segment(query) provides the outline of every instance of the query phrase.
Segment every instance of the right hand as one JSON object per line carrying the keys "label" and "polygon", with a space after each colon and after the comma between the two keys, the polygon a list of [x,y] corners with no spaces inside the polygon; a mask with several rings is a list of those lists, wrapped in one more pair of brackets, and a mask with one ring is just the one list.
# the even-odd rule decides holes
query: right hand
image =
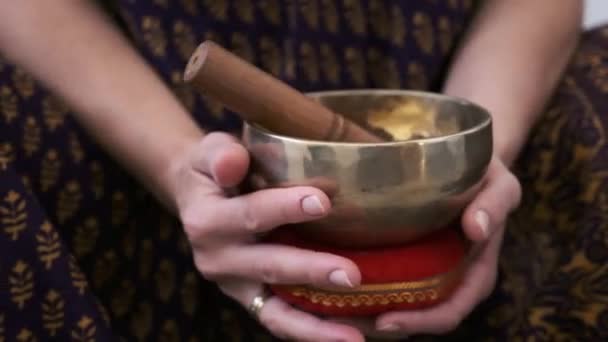
{"label": "right hand", "polygon": [[[309,284],[319,286],[355,286],[359,284],[361,276],[357,267],[351,260],[334,255],[304,250],[279,245],[256,242],[256,235],[284,225],[318,219],[327,214],[332,204],[324,192],[312,187],[295,187],[263,190],[236,196],[228,196],[226,191],[235,187],[243,181],[249,168],[249,153],[234,137],[224,133],[210,133],[188,151],[176,157],[172,165],[170,175],[173,186],[173,195],[179,215],[191,245],[196,266],[206,279],[216,282],[222,291],[245,307],[249,306],[253,298],[262,293],[265,284]],[[295,309],[276,297],[269,297],[258,316],[260,322],[277,337],[301,341],[364,341],[363,337],[357,329],[341,324],[322,320],[310,314]]]}

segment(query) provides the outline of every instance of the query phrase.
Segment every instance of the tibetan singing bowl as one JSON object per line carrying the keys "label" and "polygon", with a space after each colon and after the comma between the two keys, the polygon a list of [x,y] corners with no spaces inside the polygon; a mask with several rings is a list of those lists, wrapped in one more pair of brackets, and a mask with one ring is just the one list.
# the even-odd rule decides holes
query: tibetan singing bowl
{"label": "tibetan singing bowl", "polygon": [[298,186],[314,186],[324,191],[332,201],[332,209],[328,216],[308,223],[294,225],[289,229],[296,229],[307,238],[335,246],[359,248],[400,244],[412,241],[454,222],[477,193],[490,161],[492,152],[492,121],[488,112],[475,104],[459,99],[433,93],[397,90],[345,90],[320,92],[307,94],[325,106],[387,139],[381,143],[317,141],[285,136],[247,122],[244,124],[243,141],[251,156],[252,162],[249,183],[253,190]]}

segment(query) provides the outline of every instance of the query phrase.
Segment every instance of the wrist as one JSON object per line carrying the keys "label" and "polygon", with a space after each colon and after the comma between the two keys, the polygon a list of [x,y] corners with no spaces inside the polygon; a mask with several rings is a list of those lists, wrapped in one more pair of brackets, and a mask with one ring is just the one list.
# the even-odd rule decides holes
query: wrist
{"label": "wrist", "polygon": [[167,153],[164,157],[159,169],[160,171],[156,174],[157,182],[157,197],[165,206],[169,210],[174,213],[178,213],[179,203],[178,197],[180,185],[180,180],[183,176],[185,171],[190,170],[192,158],[204,135],[200,130],[198,133],[191,134],[186,136],[182,136],[179,142],[175,142],[172,148],[167,149]]}

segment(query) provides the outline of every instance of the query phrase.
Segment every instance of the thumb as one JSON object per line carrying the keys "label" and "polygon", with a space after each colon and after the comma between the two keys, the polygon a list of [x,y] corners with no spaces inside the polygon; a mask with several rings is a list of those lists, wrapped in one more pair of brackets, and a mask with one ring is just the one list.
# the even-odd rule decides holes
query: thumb
{"label": "thumb", "polygon": [[194,169],[210,177],[221,187],[232,187],[237,185],[243,180],[247,173],[250,161],[248,151],[240,144],[236,138],[226,133],[214,132],[205,136],[198,147],[194,157],[193,165]]}
{"label": "thumb", "polygon": [[463,229],[470,240],[475,241],[485,241],[500,227],[504,224],[510,212],[516,208],[519,204],[521,199],[521,185],[514,175],[513,175],[501,161],[493,160],[487,175],[486,183],[480,192],[465,211],[462,220]]}

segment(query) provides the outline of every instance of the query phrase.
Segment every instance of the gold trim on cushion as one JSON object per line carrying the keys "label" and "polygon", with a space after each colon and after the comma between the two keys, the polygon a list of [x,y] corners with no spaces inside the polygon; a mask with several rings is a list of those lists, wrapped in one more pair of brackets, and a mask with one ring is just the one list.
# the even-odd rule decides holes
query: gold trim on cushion
{"label": "gold trim on cushion", "polygon": [[384,284],[364,284],[352,289],[323,289],[307,286],[278,286],[293,296],[303,298],[315,304],[321,304],[325,306],[351,307],[385,305],[407,303],[413,303],[434,302],[441,298],[446,292],[450,291],[461,278],[464,269],[463,265],[449,273],[417,281],[388,283]]}

